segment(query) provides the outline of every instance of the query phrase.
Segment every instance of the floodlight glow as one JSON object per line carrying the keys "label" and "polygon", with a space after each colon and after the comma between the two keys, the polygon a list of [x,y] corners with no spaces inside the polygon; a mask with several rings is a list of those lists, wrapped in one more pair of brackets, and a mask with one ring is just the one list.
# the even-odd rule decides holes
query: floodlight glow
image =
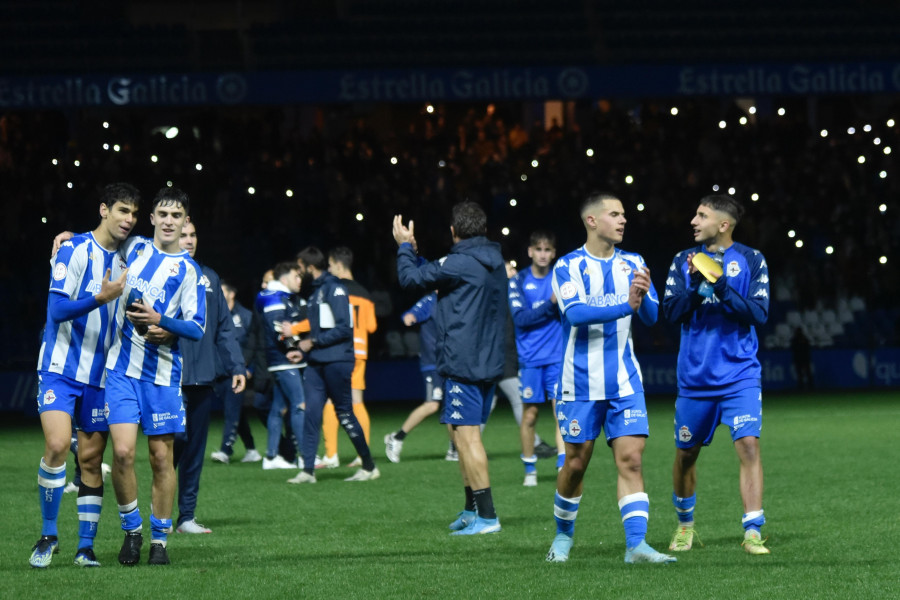
{"label": "floodlight glow", "polygon": [[734,187],[729,187],[728,192],[728,194],[733,196],[735,194],[736,190]]}
{"label": "floodlight glow", "polygon": [[357,221],[361,221],[360,222],[364,220],[364,215],[361,213],[357,213],[355,217]]}
{"label": "floodlight glow", "polygon": [[517,262],[516,260],[512,260],[510,261],[509,261],[511,266],[515,268],[517,267]]}
{"label": "floodlight glow", "polygon": [[879,176],[881,179],[885,179],[887,175],[886,171],[882,170],[881,172],[880,170]]}
{"label": "floodlight glow", "polygon": [[642,203],[638,203],[636,207],[636,209],[640,212],[644,211],[645,207],[646,206]]}
{"label": "floodlight glow", "polygon": [[777,112],[777,113],[779,116],[783,116],[786,114],[786,110],[783,108],[779,108]]}
{"label": "floodlight glow", "polygon": [[109,123],[106,121],[105,120],[102,124],[102,125],[104,129],[108,129],[109,127]]}
{"label": "floodlight glow", "polygon": [[754,106],[750,106],[748,110],[749,113],[752,114],[756,114],[756,107]]}
{"label": "floodlight glow", "polygon": [[847,131],[848,135],[852,135],[856,133],[856,131],[854,127],[849,127]]}
{"label": "floodlight glow", "polygon": [[873,144],[877,146],[878,144],[879,146],[881,142],[881,138],[877,137],[873,139]]}
{"label": "floodlight glow", "polygon": [[165,137],[168,139],[174,139],[179,133],[179,132],[178,128],[173,126],[173,127],[168,128],[165,132]]}
{"label": "floodlight glow", "polygon": [[156,155],[152,155],[150,158],[151,162],[153,163],[157,163],[158,161],[158,156]]}
{"label": "floodlight glow", "polygon": [[51,161],[51,162],[54,166],[58,165],[58,160],[55,158],[54,157]]}
{"label": "floodlight glow", "polygon": [[534,159],[531,161],[531,165],[533,168],[537,168],[539,165],[539,164],[538,160]]}
{"label": "floodlight glow", "polygon": [[121,148],[120,149],[120,145],[116,144],[113,146],[113,150],[116,152],[119,152]]}
{"label": "floodlight glow", "polygon": [[392,165],[396,165],[398,163],[398,159],[396,157],[392,156],[390,159],[390,161]]}
{"label": "floodlight glow", "polygon": [[891,154],[891,147],[886,145],[883,151],[884,154],[887,155]]}
{"label": "floodlight glow", "polygon": [[878,208],[879,212],[883,213],[886,212],[887,208],[886,204],[880,204]]}
{"label": "floodlight glow", "polygon": [[804,244],[802,240],[798,240],[795,242],[795,246],[798,248],[802,248]]}
{"label": "floodlight glow", "polygon": [[867,125],[864,125],[863,129],[865,132],[869,132],[873,129],[872,128],[870,124],[865,124]]}
{"label": "floodlight glow", "polygon": [[882,264],[886,264],[887,262],[887,257],[885,256],[881,256],[879,259],[879,263]]}
{"label": "floodlight glow", "polygon": [[670,110],[670,114],[673,116],[674,116],[678,115],[679,111],[678,108],[673,106]]}
{"label": "floodlight glow", "polygon": [[718,192],[719,191],[719,187],[718,184],[714,184],[712,187],[712,189],[714,192]]}
{"label": "floodlight glow", "polygon": [[586,151],[586,155],[589,157],[593,157],[594,156],[594,152],[592,148],[588,148]]}
{"label": "floodlight glow", "polygon": [[719,121],[718,125],[720,129],[725,129],[727,125],[725,121],[724,120],[720,120],[722,121]]}
{"label": "floodlight glow", "polygon": [[169,179],[166,183],[167,187],[173,187],[173,182],[170,180]]}
{"label": "floodlight glow", "polygon": [[511,198],[509,202],[509,204],[512,208],[513,207],[517,206],[517,201],[515,198]]}
{"label": "floodlight glow", "polygon": [[46,217],[42,217],[41,220],[41,222],[45,224],[47,223],[47,219]]}
{"label": "floodlight glow", "polygon": [[797,235],[796,234],[795,230],[789,230],[788,232],[788,236],[789,238],[793,238]]}
{"label": "floodlight glow", "polygon": [[825,139],[828,135],[828,133],[827,129],[822,129],[820,132],[820,136]]}
{"label": "floodlight glow", "polygon": [[894,119],[889,119],[886,123],[887,127],[894,127],[895,123]]}
{"label": "floodlight glow", "polygon": [[67,188],[69,189],[73,189],[73,187],[74,187],[72,182],[67,182]]}
{"label": "floodlight glow", "polygon": [[102,147],[103,147],[104,150],[109,150],[109,145],[108,143],[104,143]]}
{"label": "floodlight glow", "polygon": [[865,156],[860,155],[857,160],[859,164],[864,164],[866,160],[865,157]]}
{"label": "floodlight glow", "polygon": [[520,180],[524,182],[525,181],[527,181],[527,176],[526,174],[522,174],[520,177]]}
{"label": "floodlight glow", "polygon": [[426,107],[426,112],[430,114],[434,112],[434,109],[433,105],[429,104]]}
{"label": "floodlight glow", "polygon": [[629,185],[633,183],[633,178],[631,175],[627,175],[625,178],[625,179],[626,184],[630,184]]}
{"label": "floodlight glow", "polygon": [[745,125],[748,123],[748,119],[744,116],[740,117],[739,121],[741,125]]}
{"label": "floodlight glow", "polygon": [[834,249],[833,246],[827,246],[825,249],[826,254],[831,255],[834,253]]}
{"label": "floodlight glow", "polygon": [[438,163],[438,167],[441,168],[445,167],[446,166],[446,162],[444,160],[440,160]]}
{"label": "floodlight glow", "polygon": [[202,167],[203,168],[201,163],[196,163],[195,165],[195,169],[198,171],[202,171]]}
{"label": "floodlight glow", "polygon": [[255,187],[251,186],[247,188],[248,194],[253,195],[257,192],[256,191]]}
{"label": "floodlight glow", "polygon": [[292,190],[291,189],[287,189],[285,192],[286,197],[290,198],[293,197],[294,194]]}
{"label": "floodlight glow", "polygon": [[76,160],[78,159],[74,160],[73,164],[75,167],[79,167],[81,165],[80,160]]}
{"label": "floodlight glow", "polygon": [[507,236],[510,234],[510,229],[507,227],[503,227],[501,231],[502,235]]}
{"label": "floodlight glow", "polygon": [[758,201],[759,200],[759,196],[757,193],[753,193],[751,196],[751,200],[754,202]]}

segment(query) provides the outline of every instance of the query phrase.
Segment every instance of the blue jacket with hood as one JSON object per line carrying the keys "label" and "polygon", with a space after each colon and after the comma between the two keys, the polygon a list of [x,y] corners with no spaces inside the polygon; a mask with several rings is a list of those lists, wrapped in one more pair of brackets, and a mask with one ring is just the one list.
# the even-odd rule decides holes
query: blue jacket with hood
{"label": "blue jacket with hood", "polygon": [[398,250],[397,266],[399,283],[404,288],[424,291],[437,289],[438,299],[434,317],[437,328],[437,370],[441,375],[468,383],[494,382],[502,378],[504,367],[504,331],[508,315],[507,296],[508,282],[499,244],[481,236],[460,240],[453,246],[448,255],[436,261],[419,264],[412,246],[405,242]]}

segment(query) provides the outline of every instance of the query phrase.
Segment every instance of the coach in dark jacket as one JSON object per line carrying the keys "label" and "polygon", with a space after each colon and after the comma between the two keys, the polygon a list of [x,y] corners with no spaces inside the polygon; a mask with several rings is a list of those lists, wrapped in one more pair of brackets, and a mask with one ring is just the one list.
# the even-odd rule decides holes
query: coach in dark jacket
{"label": "coach in dark jacket", "polygon": [[314,469],[315,454],[319,444],[323,408],[328,397],[332,400],[338,420],[353,444],[363,466],[346,481],[367,481],[380,477],[359,422],[352,409],[351,378],[355,362],[352,315],[347,289],[340,279],[328,272],[325,255],[317,247],[307,247],[298,254],[298,264],[305,273],[313,278],[312,289],[307,308],[310,328],[310,337],[300,341],[299,348],[306,355],[308,364],[304,385],[306,400],[306,416],[303,439],[304,471],[289,482],[294,483],[315,483]]}
{"label": "coach in dark jacket", "polygon": [[[217,375],[217,358],[221,360],[224,367],[232,377],[232,389],[239,394],[245,387],[245,367],[240,347],[234,337],[231,315],[221,289],[219,277],[211,268],[201,265],[207,300],[207,316],[204,334],[199,341],[179,340],[183,358],[182,392],[186,413],[186,431],[176,435],[174,447],[174,463],[178,470],[178,501],[179,515],[176,530],[181,533],[208,533],[211,531],[195,521],[196,503],[208,434],[211,407],[214,396],[214,385]],[[181,246],[193,259],[197,246],[196,229],[192,222],[187,222],[184,226],[180,240]]]}
{"label": "coach in dark jacket", "polygon": [[490,412],[495,382],[502,377],[504,366],[504,325],[506,321],[508,281],[499,245],[486,239],[486,214],[474,202],[464,202],[453,206],[451,232],[454,244],[447,256],[437,261],[418,264],[412,221],[407,228],[399,215],[394,218],[393,235],[399,246],[397,261],[398,280],[404,288],[422,291],[437,289],[438,301],[435,316],[438,333],[437,369],[445,378],[444,410],[442,421],[450,426],[454,443],[458,450],[466,497],[465,509],[450,526],[456,535],[484,534],[500,531],[500,524],[493,506],[486,453],[482,442],[480,426],[485,423]]}

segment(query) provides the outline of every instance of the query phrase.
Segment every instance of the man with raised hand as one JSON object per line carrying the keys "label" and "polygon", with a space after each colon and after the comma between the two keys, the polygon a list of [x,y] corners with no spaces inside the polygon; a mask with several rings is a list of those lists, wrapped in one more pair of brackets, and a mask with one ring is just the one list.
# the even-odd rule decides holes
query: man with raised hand
{"label": "man with raised hand", "polygon": [[[122,527],[126,534],[118,559],[122,565],[133,565],[139,562],[142,543],[142,522],[137,499],[138,489],[134,463],[139,425],[147,437],[153,480],[151,494],[151,546],[148,563],[158,565],[169,564],[167,533],[171,529],[175,482],[173,451],[175,434],[185,431],[186,417],[181,392],[182,360],[177,338],[200,340],[204,331],[206,308],[206,292],[200,268],[179,245],[182,230],[189,213],[189,197],[177,188],[164,187],[154,197],[150,218],[154,228],[154,238],[131,238],[125,246],[124,253],[129,271],[123,296],[118,305],[115,336],[107,360],[107,401],[109,408],[108,422],[114,450],[113,479]],[[154,343],[148,338],[154,325],[177,337],[172,343]]]}
{"label": "man with raised hand", "polygon": [[481,427],[489,416],[496,382],[502,377],[504,364],[504,324],[507,318],[507,275],[499,244],[486,239],[487,218],[480,206],[473,202],[463,202],[453,206],[450,232],[454,244],[448,255],[436,261],[418,263],[412,220],[407,227],[399,214],[393,219],[393,236],[399,247],[397,258],[398,279],[402,287],[420,291],[437,290],[438,299],[435,314],[439,343],[437,370],[445,379],[444,408],[441,422],[447,424],[457,450],[465,495],[464,509],[449,526],[454,535],[490,534],[502,530],[493,502],[486,452],[481,438]]}
{"label": "man with raised hand", "polygon": [[558,475],[554,506],[557,534],[547,555],[549,562],[567,562],[573,542],[574,527],[582,496],[584,475],[592,457],[595,441],[604,432],[617,469],[617,497],[626,539],[625,563],[674,563],[674,557],[656,551],[645,542],[649,515],[649,498],[644,490],[642,457],[649,428],[640,368],[634,352],[631,333],[632,316],[636,314],[647,326],[655,323],[658,315],[658,299],[643,257],[616,247],[623,239],[626,220],[622,203],[617,197],[607,194],[592,194],[583,202],[580,215],[587,233],[585,245],[558,260],[553,270],[553,290],[562,313],[565,345],[557,393],[557,415],[566,450],[566,460]]}
{"label": "man with raised hand", "polygon": [[125,182],[105,186],[100,199],[100,223],[93,231],[75,236],[62,243],[51,262],[51,275],[46,321],[38,364],[38,408],[45,439],[45,448],[38,473],[39,496],[43,521],[41,537],[32,549],[30,565],[37,568],[47,568],[58,549],[57,517],[66,481],[66,458],[70,448],[73,419],[77,426],[78,450],[77,459],[81,465],[82,475],[78,491],[79,543],[75,558],[75,565],[86,567],[100,566],[93,549],[103,499],[102,459],[108,436],[105,402],[105,361],[114,325],[115,305],[110,305],[125,289],[126,272],[116,250],[127,239],[136,221],[140,198],[138,190]]}

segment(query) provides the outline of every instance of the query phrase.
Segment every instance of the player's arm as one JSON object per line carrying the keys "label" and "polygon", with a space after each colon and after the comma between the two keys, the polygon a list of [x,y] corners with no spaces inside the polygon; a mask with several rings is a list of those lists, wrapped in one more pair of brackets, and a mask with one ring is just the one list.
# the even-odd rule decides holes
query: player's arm
{"label": "player's arm", "polygon": [[448,267],[454,257],[446,257],[440,261],[427,262],[418,258],[412,245],[408,243],[402,243],[398,249],[397,260],[398,281],[403,289],[431,290],[439,288],[441,284],[455,279]]}
{"label": "player's arm", "polygon": [[580,279],[571,277],[568,266],[558,266],[554,267],[552,284],[554,292],[561,311],[572,325],[581,326],[609,322],[633,314],[634,310],[628,301],[615,305],[601,307],[597,306],[588,306],[586,302],[586,294]]}
{"label": "player's arm", "polygon": [[[234,328],[230,312],[220,286],[217,282],[213,282],[213,293],[214,297],[212,301],[217,303],[219,317],[216,329],[216,337],[215,344],[226,371],[234,378],[240,377],[243,381],[246,368],[240,347],[234,335]],[[243,389],[243,383],[240,388]]]}
{"label": "player's arm", "polygon": [[743,296],[727,283],[727,277],[721,276],[713,286],[715,295],[727,308],[726,315],[746,325],[759,326],[765,324],[768,318],[769,302],[769,286],[768,269],[762,254],[755,254],[750,262],[751,276],[747,297]]}
{"label": "player's arm", "polygon": [[529,305],[526,297],[521,289],[521,282],[518,277],[514,277],[509,280],[508,289],[508,303],[514,324],[521,329],[527,329],[539,326],[558,318],[558,312],[556,304],[547,299],[539,301]]}
{"label": "player's arm", "polygon": [[[647,287],[646,292],[642,294],[638,310],[636,311],[638,316],[643,323],[648,326],[655,324],[658,318],[659,308],[659,302],[658,297],[652,282],[648,268],[644,265],[642,273],[646,276]],[[634,287],[638,285],[634,280],[631,287]],[[638,274],[634,277],[638,280]],[[639,287],[644,288],[642,283]]]}
{"label": "player's arm", "polygon": [[431,318],[437,298],[437,294],[433,291],[422,298],[412,307],[402,315],[403,322],[408,326],[417,323],[422,323]]}
{"label": "player's arm", "polygon": [[689,321],[696,309],[702,304],[704,298],[699,293],[699,287],[702,276],[697,272],[685,277],[683,270],[683,266],[686,261],[690,261],[692,255],[682,252],[675,256],[668,272],[662,306],[664,315],[669,322],[678,323]]}
{"label": "player's arm", "polygon": [[110,281],[111,272],[108,268],[101,283],[101,289],[97,294],[79,299],[72,299],[64,292],[60,290],[52,290],[49,299],[49,315],[52,320],[57,323],[75,319],[88,313],[102,305],[110,302],[121,296],[124,290],[127,270],[123,271],[122,275],[115,281]]}
{"label": "player's arm", "polygon": [[206,311],[206,287],[200,280],[197,268],[189,264],[184,264],[185,270],[185,276],[180,285],[180,294],[178,310],[183,318],[171,317],[157,312],[154,307],[146,303],[130,305],[126,311],[126,315],[133,324],[156,325],[179,337],[197,341],[202,338],[204,331]]}

